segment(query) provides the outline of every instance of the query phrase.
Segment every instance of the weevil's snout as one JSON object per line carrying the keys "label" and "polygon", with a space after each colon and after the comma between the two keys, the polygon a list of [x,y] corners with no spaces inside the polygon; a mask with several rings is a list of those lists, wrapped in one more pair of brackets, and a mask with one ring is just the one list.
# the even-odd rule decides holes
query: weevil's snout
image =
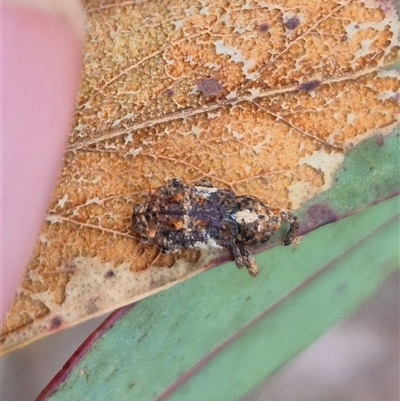
{"label": "weevil's snout", "polygon": [[238,210],[236,214],[236,219],[238,227],[237,243],[244,245],[253,245],[267,242],[280,226],[280,221],[279,217],[275,216],[268,205],[264,204],[262,201],[255,197],[249,196],[242,196],[237,197],[238,205]]}

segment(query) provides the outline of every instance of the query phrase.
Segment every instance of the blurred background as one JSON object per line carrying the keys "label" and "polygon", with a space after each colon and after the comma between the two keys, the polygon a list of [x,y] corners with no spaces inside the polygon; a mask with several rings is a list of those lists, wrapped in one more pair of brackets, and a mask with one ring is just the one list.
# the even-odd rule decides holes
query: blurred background
{"label": "blurred background", "polygon": [[352,316],[336,328],[329,331],[308,349],[278,372],[270,379],[246,397],[245,401],[379,401],[399,401],[399,298],[399,276],[398,272],[388,279],[375,296],[366,303]]}
{"label": "blurred background", "polygon": [[[289,363],[272,377],[245,397],[244,401],[399,401],[399,274],[395,273],[387,280],[375,296],[366,303],[350,318],[337,327],[331,330],[298,357]],[[33,401],[44,387],[58,371],[87,336],[106,318],[101,317],[38,341],[23,349],[6,356],[0,360],[0,369],[1,401]]]}

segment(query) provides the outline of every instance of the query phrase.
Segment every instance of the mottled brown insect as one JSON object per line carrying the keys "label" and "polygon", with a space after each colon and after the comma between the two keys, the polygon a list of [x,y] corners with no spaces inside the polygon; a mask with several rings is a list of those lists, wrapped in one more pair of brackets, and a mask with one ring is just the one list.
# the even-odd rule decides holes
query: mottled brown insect
{"label": "mottled brown insect", "polygon": [[256,276],[259,271],[253,256],[247,247],[267,242],[280,227],[282,221],[289,223],[290,227],[282,245],[288,245],[292,243],[296,236],[299,226],[299,220],[291,211],[281,210],[274,210],[257,198],[252,196],[238,196],[232,191],[227,189],[215,188],[207,181],[202,181],[193,186],[185,185],[180,180],[174,179],[167,185],[150,192],[148,198],[145,202],[134,207],[133,218],[133,227],[140,235],[143,242],[157,245],[165,253],[174,252],[181,249],[194,248],[208,248],[213,247],[230,249],[238,268],[246,267],[252,276]]}

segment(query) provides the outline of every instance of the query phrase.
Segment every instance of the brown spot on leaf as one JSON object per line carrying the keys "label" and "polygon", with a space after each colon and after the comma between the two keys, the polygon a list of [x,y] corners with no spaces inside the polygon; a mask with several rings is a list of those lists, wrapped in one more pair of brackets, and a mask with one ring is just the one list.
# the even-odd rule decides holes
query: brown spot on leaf
{"label": "brown spot on leaf", "polygon": [[198,90],[202,93],[203,96],[208,97],[216,97],[222,94],[223,90],[223,87],[217,79],[213,78],[207,78],[199,82],[198,86]]}
{"label": "brown spot on leaf", "polygon": [[306,82],[299,85],[298,89],[302,91],[309,92],[314,91],[321,83],[322,82],[318,80],[314,80],[312,81]]}
{"label": "brown spot on leaf", "polygon": [[296,16],[292,16],[294,17],[289,18],[285,23],[286,28],[290,30],[295,30],[293,29],[297,28],[300,23],[300,21],[298,17]]}
{"label": "brown spot on leaf", "polygon": [[115,272],[112,270],[108,270],[105,275],[105,278],[108,279],[115,277]]}
{"label": "brown spot on leaf", "polygon": [[61,326],[62,322],[62,320],[60,316],[56,316],[51,319],[50,331],[56,330]]}
{"label": "brown spot on leaf", "polygon": [[324,225],[338,220],[338,217],[333,211],[330,207],[324,204],[320,203],[321,204],[316,204],[310,207],[308,211],[308,218],[304,225],[301,230],[307,232]]}

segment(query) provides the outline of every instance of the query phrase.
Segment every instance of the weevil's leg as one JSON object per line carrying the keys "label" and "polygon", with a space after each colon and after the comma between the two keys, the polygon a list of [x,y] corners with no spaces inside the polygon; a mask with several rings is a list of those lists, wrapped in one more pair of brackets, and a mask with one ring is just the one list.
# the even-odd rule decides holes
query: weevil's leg
{"label": "weevil's leg", "polygon": [[144,245],[143,241],[139,241],[138,243],[138,247],[137,254],[138,256],[142,256],[145,252],[146,250],[145,243]]}
{"label": "weevil's leg", "polygon": [[156,264],[160,258],[162,254],[161,250],[159,248],[158,251],[154,258],[151,261],[149,266],[151,267],[156,266]]}
{"label": "weevil's leg", "polygon": [[288,232],[283,242],[282,241],[282,245],[286,246],[291,244],[294,240],[296,238],[300,223],[298,217],[292,214],[294,213],[286,211],[281,211],[280,215],[282,220],[290,224],[290,227]]}
{"label": "weevil's leg", "polygon": [[239,269],[246,268],[251,276],[255,277],[258,273],[258,267],[254,258],[254,257],[246,247],[234,244],[232,247],[232,251],[236,265]]}
{"label": "weevil's leg", "polygon": [[239,248],[242,255],[242,260],[243,258],[244,265],[247,269],[249,273],[252,277],[256,277],[259,271],[254,257],[247,247],[241,246]]}
{"label": "weevil's leg", "polygon": [[159,249],[156,255],[152,260],[150,263],[151,268],[152,267],[159,266],[171,268],[179,257],[181,255],[177,255],[174,253],[168,252],[164,252],[163,253],[161,249]]}
{"label": "weevil's leg", "polygon": [[195,183],[195,186],[204,187],[212,188],[213,186],[209,180],[205,179],[204,179],[202,180],[201,180]]}
{"label": "weevil's leg", "polygon": [[240,269],[244,268],[245,266],[245,265],[241,251],[239,247],[235,244],[234,243],[231,249],[232,249],[233,256],[237,267]]}

